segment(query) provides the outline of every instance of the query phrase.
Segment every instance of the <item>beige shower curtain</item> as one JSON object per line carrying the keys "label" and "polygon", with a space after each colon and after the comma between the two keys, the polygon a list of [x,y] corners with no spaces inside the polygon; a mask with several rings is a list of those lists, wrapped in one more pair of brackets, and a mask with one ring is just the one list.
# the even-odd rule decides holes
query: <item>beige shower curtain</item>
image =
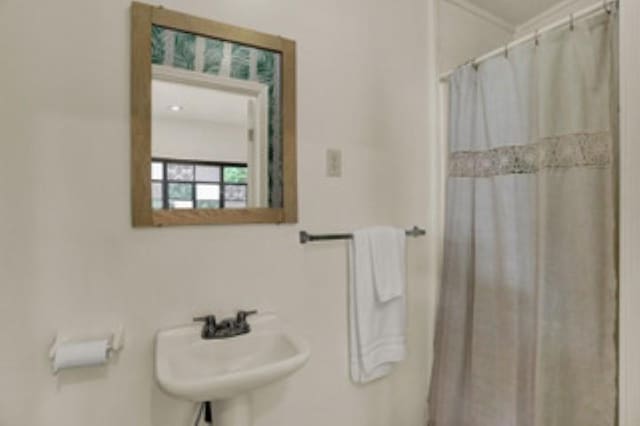
{"label": "beige shower curtain", "polygon": [[460,67],[450,80],[449,172],[446,216],[444,276],[440,296],[429,407],[429,426],[614,426],[616,406],[616,181],[615,162],[617,150],[616,115],[617,107],[616,66],[616,16],[603,15],[542,36],[538,47],[533,42],[480,65]]}

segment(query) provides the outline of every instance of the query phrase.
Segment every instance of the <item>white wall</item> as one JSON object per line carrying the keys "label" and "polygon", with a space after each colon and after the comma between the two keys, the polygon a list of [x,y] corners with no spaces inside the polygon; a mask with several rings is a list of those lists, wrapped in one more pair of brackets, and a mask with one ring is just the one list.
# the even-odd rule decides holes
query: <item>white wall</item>
{"label": "white wall", "polygon": [[[132,229],[130,215],[129,140],[129,0],[63,0],[48,2],[30,0],[0,0],[0,44],[3,54],[0,107],[0,334],[4,340],[0,354],[0,425],[95,426],[184,426],[194,407],[162,394],[153,380],[153,334],[159,328],[186,322],[195,314],[210,312],[225,314],[237,308],[275,309],[309,338],[313,353],[306,367],[285,382],[256,392],[253,398],[257,426],[295,425],[418,426],[423,424],[431,339],[437,231],[409,243],[409,357],[392,376],[362,388],[349,383],[347,367],[346,245],[338,242],[301,246],[296,239],[299,228],[320,232],[349,230],[370,224],[433,225],[437,217],[432,163],[435,65],[433,2],[426,0],[379,1],[243,0],[164,0],[167,7],[296,39],[298,44],[299,225],[212,226]],[[126,326],[127,345],[116,361],[107,367],[65,372],[53,378],[46,354],[56,330],[98,329],[122,322]],[[324,178],[326,148],[341,148],[345,167],[342,179]]]}
{"label": "white wall", "polygon": [[510,29],[504,25],[497,25],[494,18],[479,10],[463,1],[458,0],[454,3],[446,0],[439,0],[438,67],[440,73],[448,71],[472,59],[490,51],[510,41],[513,29]]}
{"label": "white wall", "polygon": [[199,120],[190,120],[172,119],[165,117],[154,117],[152,121],[152,156],[157,157],[194,160],[232,162],[247,162],[248,152],[247,129],[241,126],[227,125]]}

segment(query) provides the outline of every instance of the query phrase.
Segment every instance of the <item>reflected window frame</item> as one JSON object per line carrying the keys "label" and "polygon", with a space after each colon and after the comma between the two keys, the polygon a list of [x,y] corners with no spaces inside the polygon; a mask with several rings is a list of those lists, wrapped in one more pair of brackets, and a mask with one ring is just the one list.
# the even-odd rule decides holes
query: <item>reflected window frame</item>
{"label": "reflected window frame", "polygon": [[[151,179],[152,184],[161,184],[162,194],[162,208],[153,210],[178,210],[180,209],[171,207],[169,192],[169,184],[184,184],[191,185],[192,189],[191,192],[193,209],[201,210],[208,209],[220,210],[225,208],[225,200],[226,196],[225,189],[225,185],[234,186],[245,186],[245,207],[232,207],[235,208],[245,208],[248,201],[248,183],[231,182],[227,182],[225,178],[225,169],[230,168],[243,168],[248,170],[248,163],[238,162],[209,161],[199,160],[190,160],[161,157],[152,157],[151,164],[161,164],[162,170],[162,179]],[[197,196],[197,184],[214,185],[219,185],[219,206],[214,208],[199,208]],[[193,180],[169,179],[168,164],[174,164],[187,165],[193,167]],[[219,176],[218,181],[210,180],[202,181],[197,178],[196,170],[197,166],[211,167],[215,167],[219,168]]]}

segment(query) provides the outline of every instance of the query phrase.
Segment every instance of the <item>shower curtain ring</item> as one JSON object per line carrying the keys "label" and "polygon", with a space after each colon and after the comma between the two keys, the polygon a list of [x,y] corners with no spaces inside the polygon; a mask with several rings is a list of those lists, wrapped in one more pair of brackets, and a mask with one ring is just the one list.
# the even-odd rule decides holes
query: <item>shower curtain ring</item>
{"label": "shower curtain ring", "polygon": [[504,48],[504,55],[507,60],[509,56],[509,46],[507,43]]}
{"label": "shower curtain ring", "polygon": [[535,31],[534,39],[536,48],[538,45],[539,47],[539,41],[540,43],[539,36],[539,31],[537,28]]}
{"label": "shower curtain ring", "polygon": [[610,6],[609,0],[603,0],[603,7],[605,11],[607,14],[611,14],[612,13],[612,9]]}

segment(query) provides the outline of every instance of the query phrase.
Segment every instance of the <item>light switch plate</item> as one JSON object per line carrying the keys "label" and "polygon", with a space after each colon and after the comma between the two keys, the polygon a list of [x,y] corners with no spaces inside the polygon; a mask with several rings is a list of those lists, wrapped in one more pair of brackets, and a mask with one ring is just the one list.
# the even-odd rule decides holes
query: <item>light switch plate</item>
{"label": "light switch plate", "polygon": [[326,173],[327,177],[341,177],[342,173],[342,159],[341,150],[337,149],[328,149],[326,153]]}

